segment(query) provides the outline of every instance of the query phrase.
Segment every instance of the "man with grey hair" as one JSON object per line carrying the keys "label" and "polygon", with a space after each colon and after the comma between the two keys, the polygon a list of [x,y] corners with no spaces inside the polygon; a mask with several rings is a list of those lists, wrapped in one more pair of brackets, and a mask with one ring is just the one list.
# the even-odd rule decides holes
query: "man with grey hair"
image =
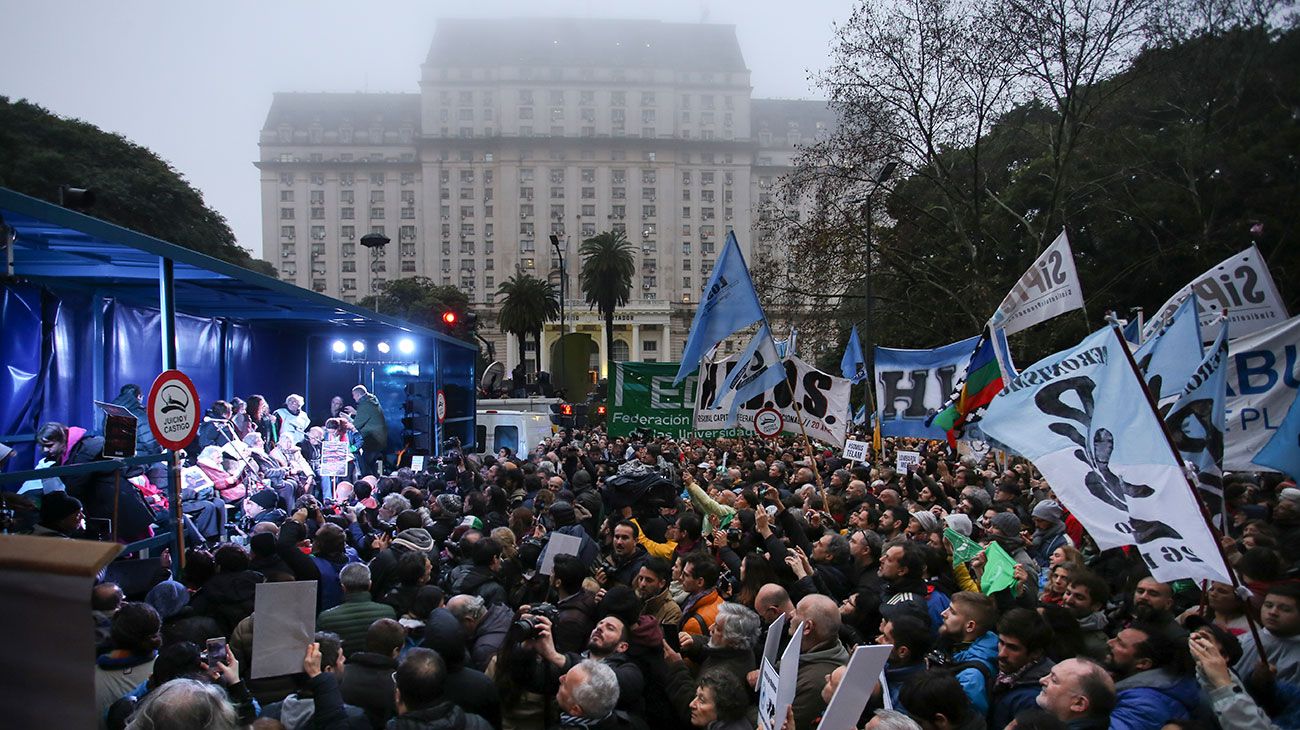
{"label": "man with grey hair", "polygon": [[820,696],[827,677],[835,668],[848,664],[849,653],[838,637],[841,621],[838,603],[824,595],[815,594],[804,597],[796,606],[794,616],[789,625],[791,636],[802,624],[802,639],[796,688],[796,697],[792,704],[796,730],[814,730],[817,718],[825,711],[826,704]]}
{"label": "man with grey hair", "polygon": [[293,444],[297,444],[304,440],[311,420],[303,408],[305,402],[302,396],[297,394],[291,394],[285,398],[285,405],[274,412],[274,416],[279,436],[283,437],[287,434]]}
{"label": "man with grey hair", "polygon": [[586,659],[573,666],[560,677],[559,688],[556,697],[560,712],[560,728],[587,728],[600,727],[614,712],[620,697],[619,684],[614,670],[602,662],[594,659]]}
{"label": "man with grey hair", "polygon": [[514,617],[513,609],[504,604],[496,604],[489,608],[482,597],[466,594],[457,594],[447,601],[446,607],[459,622],[465,635],[468,639],[468,650],[470,654],[468,666],[480,671],[484,671],[492,657],[496,655],[503,644]]}
{"label": "man with grey hair", "polygon": [[364,563],[349,563],[340,570],[339,578],[344,594],[342,604],[321,613],[317,620],[318,630],[336,633],[342,638],[344,656],[350,658],[353,653],[364,650],[366,633],[373,622],[381,618],[396,619],[394,609],[387,604],[375,602],[372,598],[370,569]]}
{"label": "man with grey hair", "polygon": [[681,658],[685,654],[700,668],[696,676],[702,676],[705,672],[715,670],[743,679],[757,668],[755,649],[763,629],[759,615],[744,605],[728,602],[722,604],[715,620],[711,626],[708,644],[700,648],[689,642],[682,642],[682,655],[666,648],[664,653],[668,672],[665,683],[665,689],[675,710],[683,717],[689,717],[689,706],[696,694],[697,684]]}
{"label": "man with grey hair", "polygon": [[126,726],[128,730],[151,730],[169,727],[203,727],[209,730],[235,730],[241,727],[236,709],[219,686],[186,678],[178,678],[167,682],[147,695],[135,710]]}

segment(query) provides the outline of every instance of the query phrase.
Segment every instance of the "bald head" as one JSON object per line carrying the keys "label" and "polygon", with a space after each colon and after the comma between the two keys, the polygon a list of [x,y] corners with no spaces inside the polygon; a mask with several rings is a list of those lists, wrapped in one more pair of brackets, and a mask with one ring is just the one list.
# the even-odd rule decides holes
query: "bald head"
{"label": "bald head", "polygon": [[764,625],[769,625],[781,615],[794,613],[795,608],[786,589],[776,583],[769,583],[762,586],[756,595],[754,605],[755,610],[759,615]]}
{"label": "bald head", "polygon": [[797,626],[801,622],[805,623],[804,631],[803,650],[808,651],[838,637],[841,621],[839,607],[832,598],[819,594],[812,594],[802,599],[795,609],[793,625]]}

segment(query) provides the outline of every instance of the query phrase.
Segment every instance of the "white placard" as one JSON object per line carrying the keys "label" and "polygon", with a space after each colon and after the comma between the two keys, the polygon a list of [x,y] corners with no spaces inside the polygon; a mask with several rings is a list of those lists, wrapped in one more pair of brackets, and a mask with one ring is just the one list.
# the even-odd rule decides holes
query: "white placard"
{"label": "white placard", "polygon": [[312,643],[315,628],[317,581],[294,581],[289,582],[262,583],[256,585],[251,679],[301,673],[307,646]]}
{"label": "white placard", "polygon": [[411,468],[414,472],[419,473],[423,471],[426,459],[426,455],[412,455]]}
{"label": "white placard", "polygon": [[[765,657],[761,679],[758,720],[759,730],[780,730],[785,720],[787,710],[795,698],[802,638],[804,622],[796,626],[792,636],[781,656],[780,666],[774,673],[770,672],[771,664]],[[769,629],[769,644],[771,640],[771,629]]]}
{"label": "white placard", "polygon": [[560,555],[578,556],[582,542],[581,538],[566,534],[552,532],[550,536],[544,553],[542,557],[539,573],[545,575],[552,575],[555,558]]}
{"label": "white placard", "polygon": [[883,678],[883,669],[892,649],[892,645],[862,645],[854,650],[841,681],[822,716],[818,730],[849,730],[855,727],[877,684],[872,678]]}
{"label": "white placard", "polygon": [[907,475],[908,465],[919,464],[921,460],[919,452],[911,451],[898,451],[896,454],[896,468],[900,475]]}
{"label": "white placard", "polygon": [[863,441],[847,440],[842,453],[843,458],[855,461],[866,461],[869,444]]}

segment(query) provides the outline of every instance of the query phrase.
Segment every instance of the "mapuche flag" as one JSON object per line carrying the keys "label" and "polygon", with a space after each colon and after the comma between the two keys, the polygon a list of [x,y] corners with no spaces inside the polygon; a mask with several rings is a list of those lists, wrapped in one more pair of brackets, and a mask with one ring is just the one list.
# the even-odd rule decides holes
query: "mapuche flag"
{"label": "mapuche flag", "polygon": [[946,430],[949,443],[955,450],[957,439],[962,436],[965,427],[978,421],[984,409],[1003,388],[1003,375],[994,351],[991,328],[987,324],[968,362],[965,374],[959,379],[953,393],[944,407],[927,419],[927,426],[937,426]]}

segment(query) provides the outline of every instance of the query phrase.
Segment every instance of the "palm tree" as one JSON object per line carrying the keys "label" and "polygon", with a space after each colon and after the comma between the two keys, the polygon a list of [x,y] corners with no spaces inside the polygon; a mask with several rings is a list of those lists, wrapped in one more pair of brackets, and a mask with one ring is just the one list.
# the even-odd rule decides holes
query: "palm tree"
{"label": "palm tree", "polygon": [[555,285],[524,273],[517,273],[499,286],[498,295],[503,299],[497,316],[501,331],[517,336],[521,361],[526,348],[527,335],[533,335],[539,359],[541,351],[541,332],[546,322],[559,318],[558,290]]}
{"label": "palm tree", "polygon": [[614,339],[613,322],[615,310],[630,301],[632,280],[635,269],[634,249],[621,232],[605,232],[584,241],[578,251],[583,260],[579,278],[579,282],[587,303],[599,311],[605,320],[606,354],[606,364],[612,355]]}

